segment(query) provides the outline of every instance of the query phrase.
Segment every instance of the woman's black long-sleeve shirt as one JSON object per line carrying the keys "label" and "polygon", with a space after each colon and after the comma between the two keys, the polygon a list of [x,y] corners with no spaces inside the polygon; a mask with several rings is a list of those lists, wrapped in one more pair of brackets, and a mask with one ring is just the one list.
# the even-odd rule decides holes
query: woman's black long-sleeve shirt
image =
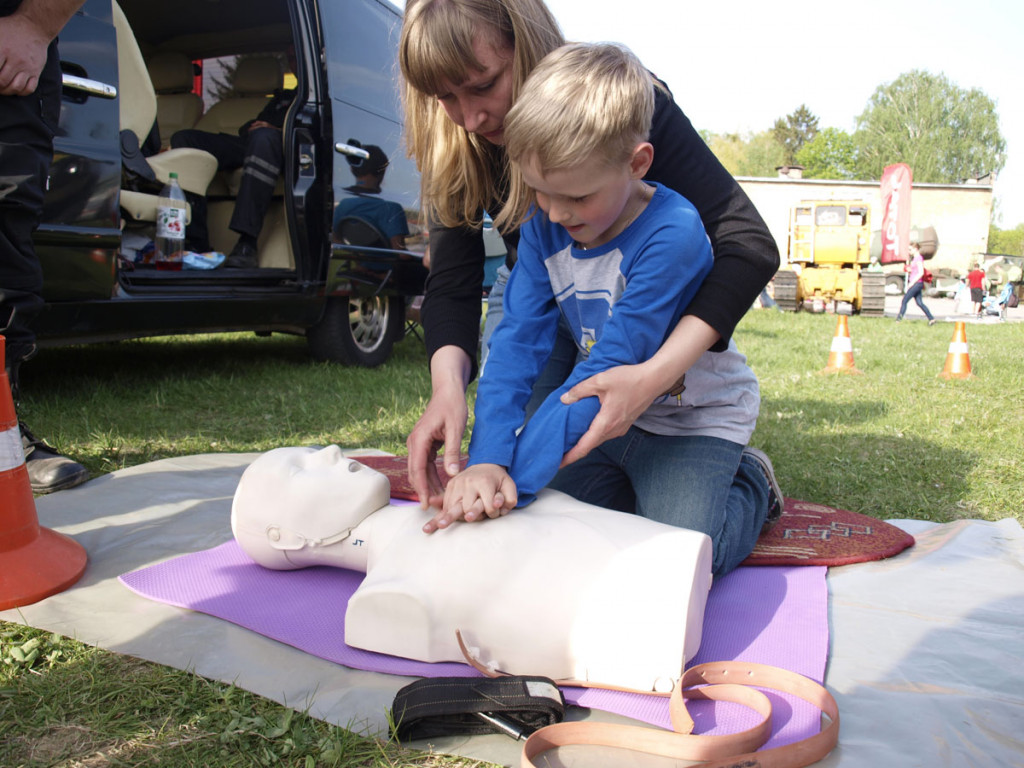
{"label": "woman's black long-sleeve shirt", "polygon": [[[740,186],[718,161],[669,94],[656,88],[656,101],[649,140],[654,148],[654,160],[646,178],[664,184],[680,193],[697,208],[712,243],[714,254],[713,268],[686,312],[699,317],[719,333],[722,339],[711,349],[724,350],[737,324],[779,267],[779,251],[764,221]],[[474,377],[480,328],[482,286],[484,271],[484,246],[481,231],[466,227],[434,227],[430,231],[431,264],[421,316],[429,358],[442,346],[453,345],[462,348],[473,362]],[[503,237],[513,259],[518,239],[518,231]],[[495,216],[500,208],[499,201],[488,209]]]}

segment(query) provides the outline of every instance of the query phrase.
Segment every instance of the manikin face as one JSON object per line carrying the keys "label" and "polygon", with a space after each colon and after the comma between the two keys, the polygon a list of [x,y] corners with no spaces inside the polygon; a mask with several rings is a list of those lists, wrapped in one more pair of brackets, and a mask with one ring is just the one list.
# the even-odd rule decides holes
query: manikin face
{"label": "manikin face", "polygon": [[232,526],[236,539],[249,556],[268,568],[287,568],[305,565],[303,553],[344,540],[348,532],[371,514],[389,503],[390,485],[386,476],[343,456],[337,445],[324,448],[281,448],[264,453],[245,470],[237,488],[232,507]]}
{"label": "manikin face", "polygon": [[637,180],[643,177],[649,163],[643,163],[642,173],[634,160],[611,164],[599,157],[594,156],[572,168],[542,172],[533,158],[521,165],[524,181],[535,191],[537,203],[553,223],[563,226],[573,239],[583,247],[590,248],[606,243],[621,232],[640,209],[643,200],[638,196]]}
{"label": "manikin face", "polygon": [[472,48],[483,69],[467,69],[464,81],[457,83],[447,82],[437,98],[449,118],[458,125],[496,145],[503,145],[503,121],[512,104],[513,82],[512,73],[513,49],[502,42],[496,33],[476,34]]}

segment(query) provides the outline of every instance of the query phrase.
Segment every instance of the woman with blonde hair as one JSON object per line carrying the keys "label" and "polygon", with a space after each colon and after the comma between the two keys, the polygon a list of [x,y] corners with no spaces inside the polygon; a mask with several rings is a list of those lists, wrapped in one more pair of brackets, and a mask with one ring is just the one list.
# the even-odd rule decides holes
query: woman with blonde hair
{"label": "woman with blonde hair", "polygon": [[[482,224],[485,210],[497,221],[509,251],[507,266],[514,264],[519,222],[502,215],[509,192],[509,164],[504,151],[503,122],[528,75],[542,58],[565,42],[556,21],[542,0],[407,0],[398,55],[404,80],[407,144],[422,176],[422,201],[430,223],[431,270],[422,311],[432,384],[431,401],[408,439],[410,480],[423,505],[441,505],[443,493],[433,460],[443,445],[445,472],[453,476],[459,469],[461,441],[468,419],[466,389],[476,374],[484,259]],[[563,465],[578,460],[609,438],[621,436],[656,398],[680,385],[684,375],[706,350],[724,351],[738,322],[779,267],[778,248],[752,203],[703,142],[663,84],[657,83],[650,137],[655,155],[646,179],[664,184],[687,198],[697,208],[715,252],[712,269],[670,337],[654,356],[642,363],[610,369],[579,383],[562,397],[567,404],[592,395],[600,399],[601,409],[590,428],[564,458]],[[575,361],[575,349],[559,343],[545,376],[550,388],[562,382]],[[770,462],[764,457],[762,469],[777,489]],[[498,304],[494,290],[488,304]]]}

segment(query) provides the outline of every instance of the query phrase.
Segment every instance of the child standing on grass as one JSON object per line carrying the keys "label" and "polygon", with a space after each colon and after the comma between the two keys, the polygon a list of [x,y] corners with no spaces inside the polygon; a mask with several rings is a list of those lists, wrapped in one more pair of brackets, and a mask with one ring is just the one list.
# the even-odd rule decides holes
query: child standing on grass
{"label": "child standing on grass", "polygon": [[[714,573],[727,573],[750,553],[764,525],[781,515],[782,498],[771,463],[762,452],[745,446],[754,428],[759,407],[758,381],[732,341],[724,353],[705,352],[672,393],[659,397],[624,435],[608,441],[582,459],[558,471],[564,453],[579,440],[601,407],[596,396],[567,404],[559,398],[575,384],[610,367],[640,363],[653,355],[671,332],[712,266],[712,249],[696,209],[682,197],[664,186],[642,181],[653,160],[653,146],[647,141],[654,101],[654,80],[632,54],[619,46],[577,44],[556,49],[535,68],[503,124],[505,143],[512,166],[510,197],[496,224],[522,225],[518,257],[504,296],[505,315],[492,337],[490,356],[478,388],[469,466],[448,483],[442,509],[424,528],[429,533],[462,518],[469,522],[499,517],[531,501],[546,484],[586,502],[708,533],[714,545]],[[548,398],[524,427],[525,405],[553,347],[560,315],[570,327],[580,355],[569,379]]]}

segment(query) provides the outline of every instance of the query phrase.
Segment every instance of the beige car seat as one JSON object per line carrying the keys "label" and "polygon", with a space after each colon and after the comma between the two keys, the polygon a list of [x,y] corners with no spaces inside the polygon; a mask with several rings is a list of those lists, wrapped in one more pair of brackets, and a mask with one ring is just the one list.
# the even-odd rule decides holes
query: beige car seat
{"label": "beige car seat", "polygon": [[[239,59],[231,82],[237,95],[222,100],[209,108],[194,127],[207,132],[237,135],[240,127],[258,116],[275,90],[282,87],[284,82],[284,67],[280,58],[272,56],[252,56]],[[229,228],[229,222],[242,179],[243,168],[219,171],[209,186],[208,195],[210,199],[208,210],[210,244],[214,249],[229,252],[237,236]],[[258,242],[260,268],[294,269],[294,255],[287,227],[287,219],[283,204],[274,203],[267,211]],[[274,192],[275,197],[284,196],[284,179],[279,177]]]}
{"label": "beige car seat", "polygon": [[161,52],[153,55],[147,61],[148,72],[157,96],[157,117],[162,149],[169,149],[171,136],[177,131],[193,127],[203,114],[203,102],[201,97],[193,92],[194,74],[193,63],[185,54],[177,52]]}
{"label": "beige car seat", "polygon": [[[273,92],[283,86],[284,70],[281,59],[271,56],[254,56],[239,59],[231,82],[237,95],[220,101],[212,106],[199,120],[194,127],[207,132],[237,135],[240,127],[257,116],[267,104]],[[210,195],[237,196],[243,171],[239,168],[231,171],[225,171],[218,174],[210,189]],[[283,194],[283,183],[279,178],[275,194]]]}
{"label": "beige car seat", "polygon": [[[157,112],[156,94],[139,47],[127,19],[118,4],[114,2],[112,8],[117,40],[119,79],[120,129],[132,132],[142,144],[152,128]],[[208,152],[189,148],[169,150],[146,159],[158,182],[167,183],[171,172],[177,173],[180,185],[187,191],[204,196],[217,168],[217,159]],[[157,196],[129,190],[121,190],[121,206],[131,218],[146,221],[155,220]]]}
{"label": "beige car seat", "polygon": [[224,99],[213,105],[196,123],[195,128],[213,133],[226,133],[237,135],[239,128],[248,121],[255,118],[266,105],[274,90],[282,87],[284,72],[283,64],[279,58],[271,56],[252,56],[239,58],[232,80],[232,85],[237,95]]}

